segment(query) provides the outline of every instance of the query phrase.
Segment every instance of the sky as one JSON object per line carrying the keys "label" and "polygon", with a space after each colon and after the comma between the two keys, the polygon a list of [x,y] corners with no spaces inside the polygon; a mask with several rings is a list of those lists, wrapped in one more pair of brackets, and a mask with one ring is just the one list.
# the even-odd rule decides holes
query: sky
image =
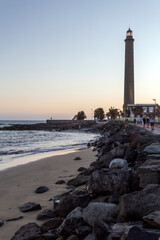
{"label": "sky", "polygon": [[134,40],[134,64],[135,86],[135,103],[154,103],[153,98],[160,104],[160,13],[159,15],[160,4],[160,0],[136,0],[132,1],[124,0],[25,0],[0,0],[0,119],[3,120],[30,120],[44,120],[51,117],[54,119],[72,119],[77,112],[83,110],[86,114],[88,119],[93,118],[93,112],[96,108],[101,107],[107,112],[110,107],[114,107],[122,109],[124,97],[124,77],[125,39],[128,28],[132,28]]}

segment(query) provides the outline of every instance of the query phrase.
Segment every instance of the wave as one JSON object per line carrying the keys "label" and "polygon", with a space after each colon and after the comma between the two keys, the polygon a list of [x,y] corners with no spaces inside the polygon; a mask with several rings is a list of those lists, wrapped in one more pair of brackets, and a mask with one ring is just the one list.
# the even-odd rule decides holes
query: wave
{"label": "wave", "polygon": [[43,148],[45,149],[39,148],[24,150],[14,150],[4,151],[0,151],[0,156],[7,155],[30,155],[40,153],[50,152],[55,151],[59,151],[69,149],[78,148],[82,148],[82,146],[84,147],[87,145],[84,143],[79,143],[75,144],[69,145],[64,145],[52,148]]}

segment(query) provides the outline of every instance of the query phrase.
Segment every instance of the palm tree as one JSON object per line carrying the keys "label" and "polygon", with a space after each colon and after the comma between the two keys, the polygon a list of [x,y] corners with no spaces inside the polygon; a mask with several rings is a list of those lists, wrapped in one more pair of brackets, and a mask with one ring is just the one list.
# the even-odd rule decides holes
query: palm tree
{"label": "palm tree", "polygon": [[112,118],[110,119],[114,119],[117,118],[120,114],[118,109],[113,107],[110,107],[109,110],[110,111],[106,114],[108,115]]}
{"label": "palm tree", "polygon": [[135,106],[133,109],[134,116],[137,117],[139,115],[141,117],[143,113],[143,107],[141,106]]}

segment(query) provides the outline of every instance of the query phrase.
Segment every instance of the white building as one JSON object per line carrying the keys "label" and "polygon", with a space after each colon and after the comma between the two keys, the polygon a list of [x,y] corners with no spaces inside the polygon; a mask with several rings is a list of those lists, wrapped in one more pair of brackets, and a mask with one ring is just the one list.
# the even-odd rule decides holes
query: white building
{"label": "white building", "polygon": [[130,110],[130,117],[133,118],[134,118],[133,109],[137,106],[142,106],[143,108],[143,113],[145,114],[146,113],[150,113],[154,112],[154,111],[157,105],[158,107],[158,104],[127,104],[127,110]]}

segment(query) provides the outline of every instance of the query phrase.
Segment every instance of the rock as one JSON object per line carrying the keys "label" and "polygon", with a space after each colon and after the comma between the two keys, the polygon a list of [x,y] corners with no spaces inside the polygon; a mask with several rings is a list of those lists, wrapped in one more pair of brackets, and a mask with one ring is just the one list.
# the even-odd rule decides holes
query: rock
{"label": "rock", "polygon": [[160,160],[160,154],[150,154],[148,155],[147,155],[146,159],[148,160],[152,159],[150,160],[157,160],[155,159]]}
{"label": "rock", "polygon": [[137,226],[141,228],[143,227],[143,223],[142,221],[139,221],[135,222],[131,222],[117,223],[113,225],[111,230],[109,231],[111,232],[108,238],[108,240],[117,239],[123,239],[123,240],[127,238],[128,233],[131,227],[132,228],[133,226]]}
{"label": "rock", "polygon": [[128,164],[126,160],[119,158],[115,158],[117,159],[114,159],[110,162],[109,167],[110,168],[111,168],[114,169],[112,168],[119,169],[123,169],[127,170],[128,168]]}
{"label": "rock", "polygon": [[160,211],[154,211],[156,212],[152,212],[146,216],[143,217],[144,222],[145,221],[150,225],[157,228],[160,228]]}
{"label": "rock", "polygon": [[37,237],[42,233],[44,232],[42,228],[35,223],[29,223],[25,225],[24,225],[21,227],[20,228],[11,239],[12,240],[27,240],[36,239],[36,237]]}
{"label": "rock", "polygon": [[109,225],[104,222],[104,221],[100,219],[96,219],[94,226],[94,232],[97,238],[97,239],[106,240],[108,235],[109,235],[109,231],[110,229]]}
{"label": "rock", "polygon": [[45,230],[49,231],[47,230],[53,230],[59,227],[63,221],[65,219],[58,217],[57,218],[53,218],[49,220],[42,224],[42,226]]}
{"label": "rock", "polygon": [[87,186],[89,193],[96,194],[104,193],[109,195],[110,194],[116,193],[121,195],[126,193],[130,192],[130,184],[132,177],[131,172],[125,170],[119,169],[112,169],[110,170],[104,169],[100,171],[100,170],[95,171],[90,175]]}
{"label": "rock", "polygon": [[84,239],[84,237],[88,235],[91,231],[91,227],[84,221],[82,215],[82,211],[83,209],[79,207],[77,207],[69,214],[68,214],[66,218],[61,225],[58,230],[58,231],[61,235],[65,236],[73,234],[75,234],[77,235],[79,239]]}
{"label": "rock", "polygon": [[37,220],[46,220],[51,218],[55,218],[56,217],[56,213],[55,215],[54,211],[46,209],[47,210],[45,210],[41,212],[37,215]]}
{"label": "rock", "polygon": [[142,150],[148,154],[160,154],[160,143],[154,143],[150,145],[144,148],[146,149]]}
{"label": "rock", "polygon": [[79,157],[75,157],[74,160],[81,160],[81,158]]}
{"label": "rock", "polygon": [[99,163],[101,163],[103,166],[104,167],[108,168],[111,161],[114,157],[113,156],[111,153],[112,152],[109,152],[107,153],[98,159]]}
{"label": "rock", "polygon": [[20,207],[19,206],[20,211],[25,212],[31,211],[40,210],[41,208],[40,204],[32,203],[33,202],[30,202],[26,203]]}
{"label": "rock", "polygon": [[126,161],[129,163],[134,163],[136,160],[138,155],[138,151],[136,150],[132,150],[128,152],[125,156]]}
{"label": "rock", "polygon": [[107,221],[108,218],[112,218],[116,217],[117,213],[117,205],[109,203],[92,202],[94,203],[90,203],[87,207],[83,209],[82,215],[84,220],[85,221],[91,226],[93,227],[95,223],[97,218],[103,220],[103,221]]}
{"label": "rock", "polygon": [[125,154],[126,146],[121,144],[122,145],[117,146],[117,147],[110,151],[113,156],[113,158],[123,158]]}
{"label": "rock", "polygon": [[10,218],[12,219],[7,219],[6,222],[19,220],[20,219],[25,218],[22,216],[18,216],[20,217]]}
{"label": "rock", "polygon": [[49,188],[45,186],[42,186],[38,187],[35,191],[35,193],[40,194],[45,192],[49,190]]}
{"label": "rock", "polygon": [[150,229],[142,229],[135,226],[136,227],[132,227],[129,231],[127,238],[127,240],[136,240],[134,239],[141,240],[159,240],[160,234],[160,230]]}
{"label": "rock", "polygon": [[78,176],[72,179],[67,182],[67,185],[79,186],[85,184],[87,182],[88,178],[88,176],[85,176],[81,174],[78,175]]}
{"label": "rock", "polygon": [[119,213],[119,217],[118,217],[120,221],[125,222],[123,221],[141,220],[142,217],[154,211],[156,211],[160,209],[160,185],[152,184],[148,185],[143,189],[144,190],[134,192],[127,194],[123,195],[120,199],[120,201],[118,207]]}
{"label": "rock", "polygon": [[141,165],[138,169],[138,173],[140,181],[140,187],[143,188],[147,186],[149,184],[159,184],[160,182],[160,160],[147,160],[146,162]]}
{"label": "rock", "polygon": [[91,199],[91,196],[89,194],[85,193],[80,193],[79,195],[74,193],[64,196],[64,197],[60,200],[58,204],[55,208],[55,212],[58,216],[62,217],[66,217],[71,211],[77,207],[81,207],[83,208],[87,206]]}
{"label": "rock", "polygon": [[64,184],[66,182],[64,180],[60,180],[55,183],[56,184]]}
{"label": "rock", "polygon": [[[57,240],[59,236],[57,232],[58,231],[51,231],[53,232],[49,232],[41,234],[40,237],[36,238],[37,239],[34,238],[33,240]],[[63,240],[62,238],[61,240]]]}
{"label": "rock", "polygon": [[76,235],[72,235],[70,236],[65,240],[79,240],[77,236]]}
{"label": "rock", "polygon": [[85,169],[87,168],[81,167],[79,168],[78,169],[79,173],[80,172],[88,169]]}
{"label": "rock", "polygon": [[1,218],[0,221],[0,228],[4,223],[4,222]]}
{"label": "rock", "polygon": [[93,233],[92,233],[88,235],[83,239],[86,240],[97,240],[96,235]]}

